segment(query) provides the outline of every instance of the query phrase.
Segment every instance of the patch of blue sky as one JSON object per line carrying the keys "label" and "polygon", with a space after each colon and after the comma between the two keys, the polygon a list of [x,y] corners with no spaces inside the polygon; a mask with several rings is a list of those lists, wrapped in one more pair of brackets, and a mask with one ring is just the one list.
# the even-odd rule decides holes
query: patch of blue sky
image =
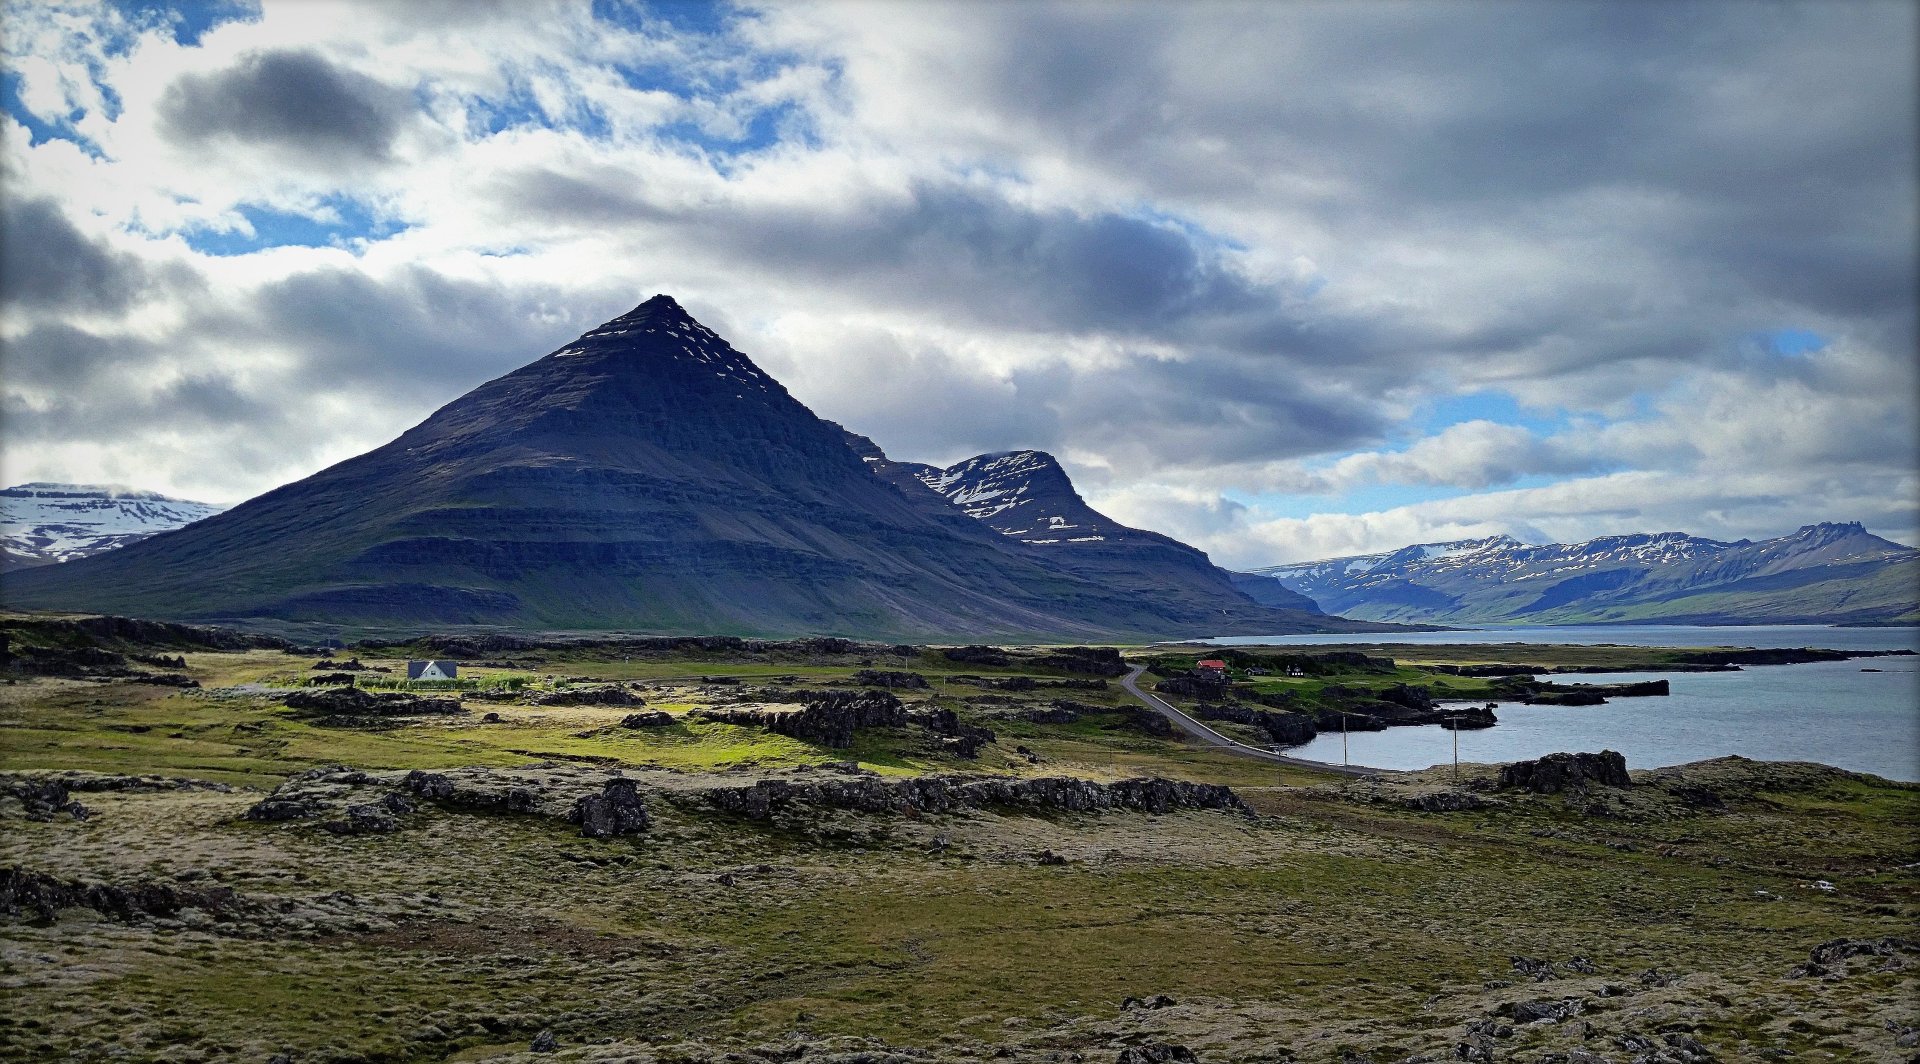
{"label": "patch of blue sky", "polygon": [[758,152],[786,140],[795,140],[811,144],[812,135],[799,108],[791,103],[782,103],[773,107],[757,109],[745,121],[737,134],[720,133],[692,121],[671,122],[656,128],[653,133],[664,141],[699,149],[724,169],[727,159]]}
{"label": "patch of blue sky", "polygon": [[1444,485],[1369,484],[1355,487],[1337,494],[1295,494],[1276,492],[1224,492],[1225,498],[1254,510],[1259,518],[1305,518],[1315,514],[1332,513],[1357,514],[1389,510],[1404,506],[1459,497],[1485,490]]}
{"label": "patch of blue sky", "polygon": [[677,32],[713,36],[725,32],[727,20],[737,13],[733,4],[704,2],[700,0],[592,0],[592,14],[596,20],[635,30],[649,29],[651,23],[665,23]]}
{"label": "patch of blue sky", "polygon": [[260,17],[260,5],[239,0],[114,0],[113,7],[127,17],[129,22],[143,28],[166,26],[170,28],[174,42],[184,46],[197,46],[206,33],[220,24],[235,21],[254,21]]}
{"label": "patch of blue sky", "polygon": [[64,116],[52,119],[37,115],[26,107],[21,97],[22,78],[16,71],[8,70],[0,74],[0,106],[10,118],[28,132],[30,145],[39,145],[56,139],[71,142],[96,159],[103,157],[103,152],[91,139],[78,132],[75,124],[85,115],[82,110],[77,109]]}
{"label": "patch of blue sky", "polygon": [[1796,357],[1816,353],[1829,345],[1829,339],[1824,335],[1804,329],[1786,328],[1766,331],[1754,334],[1750,340],[1768,353],[1783,357]]}
{"label": "patch of blue sky", "polygon": [[1243,253],[1250,249],[1245,243],[1221,233],[1209,229],[1192,219],[1157,208],[1141,205],[1128,213],[1140,220],[1173,229],[1198,245],[1228,252]]}
{"label": "patch of blue sky", "polygon": [[1494,390],[1484,390],[1438,398],[1422,405],[1409,420],[1408,427],[1422,435],[1435,434],[1453,425],[1479,420],[1522,427],[1538,435],[1548,435],[1567,429],[1570,418],[1565,410],[1545,411],[1524,407],[1508,392]]}
{"label": "patch of blue sky", "polygon": [[238,230],[227,231],[195,230],[182,234],[188,245],[201,254],[225,257],[247,254],[270,248],[287,246],[351,248],[357,241],[377,241],[404,230],[406,226],[395,221],[375,219],[358,201],[345,197],[331,197],[324,203],[337,216],[337,220],[322,219],[306,214],[243,205],[237,209],[253,229],[251,234]]}

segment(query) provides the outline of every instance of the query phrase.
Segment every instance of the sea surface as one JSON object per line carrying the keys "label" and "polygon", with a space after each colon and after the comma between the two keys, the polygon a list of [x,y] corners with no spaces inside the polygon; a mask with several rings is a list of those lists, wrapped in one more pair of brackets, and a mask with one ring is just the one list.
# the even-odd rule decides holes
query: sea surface
{"label": "sea surface", "polygon": [[[1618,750],[1632,768],[1660,767],[1733,754],[1755,759],[1813,761],[1899,780],[1920,781],[1920,657],[1899,656],[1826,663],[1749,667],[1731,673],[1627,673],[1555,675],[1560,683],[1669,680],[1671,696],[1612,699],[1603,706],[1576,707],[1499,703],[1495,728],[1454,733],[1433,725],[1348,735],[1346,757],[1350,763],[1390,769],[1414,769],[1452,762],[1457,733],[1461,762],[1507,762],[1559,751]],[[1221,638],[1216,644],[1441,643],[1541,643],[1652,646],[1820,647],[1843,650],[1920,648],[1920,629],[1807,626],[1702,627],[1669,625],[1533,627],[1414,633]],[[1342,737],[1332,732],[1287,752],[1297,757],[1341,763]]]}

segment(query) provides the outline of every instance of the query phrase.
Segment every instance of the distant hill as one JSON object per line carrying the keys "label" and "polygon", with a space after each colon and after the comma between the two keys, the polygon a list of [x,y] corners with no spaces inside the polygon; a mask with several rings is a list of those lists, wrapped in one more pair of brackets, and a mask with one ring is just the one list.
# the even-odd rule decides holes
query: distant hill
{"label": "distant hill", "polygon": [[391,443],[189,526],[93,558],[6,574],[0,596],[11,607],[91,611],[176,620],[283,623],[412,630],[458,625],[664,633],[831,634],[897,639],[1145,639],[1214,634],[1329,630],[1362,627],[1304,611],[1270,609],[1234,592],[1205,603],[1103,580],[1093,568],[1067,564],[950,509],[931,493],[906,494],[853,453],[841,428],[817,417],[747,358],[665,296],[658,296],[544,357],[461,396]]}
{"label": "distant hill", "polygon": [[175,529],[220,512],[224,507],[114,486],[36,482],[0,489],[0,570],[61,563],[115,549],[155,534]]}
{"label": "distant hill", "polygon": [[1567,624],[1656,622],[1706,624],[1920,622],[1920,551],[1870,534],[1859,523],[1822,523],[1770,540],[1723,542],[1672,532],[1605,537],[1578,544],[1528,545],[1506,536],[1416,545],[1394,551],[1254,570],[1310,598],[1328,612],[1372,620],[1435,623]]}

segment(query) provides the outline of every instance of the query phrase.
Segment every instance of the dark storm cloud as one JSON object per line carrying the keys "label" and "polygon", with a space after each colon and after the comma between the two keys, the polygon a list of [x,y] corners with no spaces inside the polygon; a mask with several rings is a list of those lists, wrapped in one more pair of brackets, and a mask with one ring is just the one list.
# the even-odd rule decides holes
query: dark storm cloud
{"label": "dark storm cloud", "polygon": [[[1568,322],[1547,275],[1532,293],[1489,288],[1481,305],[1540,321],[1508,323],[1514,340],[1582,339],[1584,323],[1648,311],[1647,290],[1685,290],[1691,295],[1650,325],[1674,327],[1668,358],[1702,354],[1687,327],[1737,305],[1774,300],[1805,316],[1909,316],[1915,278],[1913,9],[1905,4],[1558,4],[1519,8],[1489,4],[1300,4],[1258,8],[1130,9],[1126,20],[1102,10],[1005,5],[969,20],[973,43],[928,106],[960,105],[994,114],[1000,165],[1017,168],[1025,155],[1061,153],[1167,197],[1260,210],[1269,202],[1303,211],[1342,241],[1320,252],[1337,269],[1345,249],[1404,239],[1440,251],[1458,234],[1561,250],[1569,267],[1622,248],[1634,253],[1618,267],[1625,284]],[[1449,349],[1444,333],[1402,336],[1392,346],[1407,358]]]}
{"label": "dark storm cloud", "polygon": [[284,345],[304,355],[296,371],[303,385],[361,388],[418,388],[443,400],[544,354],[639,301],[630,293],[614,290],[562,292],[541,287],[512,288],[496,283],[450,278],[426,267],[410,267],[382,281],[350,269],[316,269],[262,286],[242,309],[213,311],[201,328],[229,342]]}
{"label": "dark storm cloud", "polygon": [[185,376],[144,394],[130,389],[97,389],[80,398],[63,395],[35,402],[9,390],[4,400],[9,437],[43,443],[87,442],[108,435],[124,438],[154,429],[191,432],[244,426],[251,430],[271,425],[281,419],[276,404],[247,394],[230,378],[216,373]]}
{"label": "dark storm cloud", "polygon": [[222,72],[183,75],[165,90],[158,103],[161,133],[176,143],[199,146],[213,142],[262,143],[325,165],[345,159],[366,162],[386,162],[405,123],[409,94],[363,75],[336,66],[315,53],[304,51],[270,51],[250,54]]}
{"label": "dark storm cloud", "polygon": [[7,342],[0,360],[9,387],[26,386],[57,390],[76,390],[96,384],[100,377],[115,370],[149,363],[157,355],[152,345],[140,339],[116,335],[104,335],[61,322],[40,325]]}
{"label": "dark storm cloud", "polygon": [[1373,402],[1338,383],[1296,376],[1252,358],[1218,355],[1177,361],[1143,356],[1101,372],[1076,374],[1055,402],[1073,431],[1073,443],[1119,459],[1133,468],[1186,467],[1297,457],[1364,444],[1379,437],[1390,425]]}
{"label": "dark storm cloud", "polygon": [[148,286],[151,277],[140,261],[78,231],[51,199],[15,200],[0,196],[0,303],[31,310],[120,312],[128,308]]}

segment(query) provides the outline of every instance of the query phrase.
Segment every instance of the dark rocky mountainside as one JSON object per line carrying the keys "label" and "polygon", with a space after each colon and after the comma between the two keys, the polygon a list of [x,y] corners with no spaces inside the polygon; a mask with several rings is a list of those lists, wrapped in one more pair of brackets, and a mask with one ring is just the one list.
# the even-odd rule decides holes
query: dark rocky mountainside
{"label": "dark rocky mountainside", "polygon": [[202,521],[93,558],[12,574],[0,584],[7,605],[190,620],[266,621],[405,630],[462,623],[533,628],[761,634],[819,633],[934,639],[961,637],[1156,637],[1227,632],[1281,632],[1340,626],[1338,619],[1267,609],[1241,596],[1200,604],[1105,582],[890,485],[848,448],[841,429],[814,416],[779,384],[666,296],[658,296],[539,360],[470,391],[391,443]]}
{"label": "dark rocky mountainside", "polygon": [[1064,468],[1046,451],[1024,450],[974,457],[946,468],[892,460],[868,438],[848,432],[848,443],[876,472],[929,512],[959,513],[1044,556],[1050,562],[1110,586],[1131,590],[1167,603],[1180,603],[1198,617],[1210,610],[1243,609],[1245,599],[1272,609],[1314,614],[1321,612],[1312,600],[1267,577],[1230,573],[1213,565],[1204,552],[1159,533],[1129,527],[1093,509],[1082,499]]}
{"label": "dark rocky mountainside", "polygon": [[1257,570],[1312,599],[1329,612],[1383,621],[1458,623],[1881,623],[1920,620],[1920,551],[1870,534],[1859,523],[1820,523],[1771,540],[1724,542],[1674,532],[1603,537],[1580,544],[1528,545],[1505,536],[1411,546],[1383,554],[1339,558]]}

